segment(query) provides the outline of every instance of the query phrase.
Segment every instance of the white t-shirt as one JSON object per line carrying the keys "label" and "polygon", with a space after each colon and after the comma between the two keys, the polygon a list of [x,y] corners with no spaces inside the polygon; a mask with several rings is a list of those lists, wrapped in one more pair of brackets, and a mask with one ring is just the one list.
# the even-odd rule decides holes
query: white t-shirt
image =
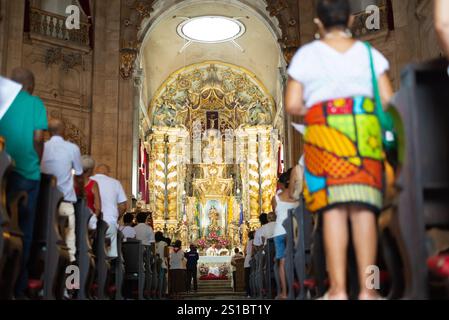
{"label": "white t-shirt", "polygon": [[153,230],[152,227],[144,223],[140,223],[134,227],[136,234],[136,239],[142,241],[140,242],[144,245],[150,245],[155,242],[155,235]]}
{"label": "white t-shirt", "polygon": [[286,230],[283,226],[283,222],[287,219],[289,210],[297,208],[300,204],[297,202],[285,202],[281,201],[278,195],[276,195],[276,224],[274,229],[273,236],[274,237],[280,236],[286,234]]}
{"label": "white t-shirt", "polygon": [[132,239],[136,238],[136,232],[134,228],[130,226],[120,226],[119,229],[122,232],[125,239]]}
{"label": "white t-shirt", "polygon": [[63,193],[64,199],[66,201],[75,203],[77,199],[74,188],[74,181],[72,171],[78,176],[82,175],[83,173],[80,150],[78,146],[70,142],[66,141],[61,136],[53,136],[50,140],[45,143],[43,155],[41,163],[41,170],[43,173],[52,175],[56,177],[58,189]]}
{"label": "white t-shirt", "polygon": [[118,217],[119,217],[118,204],[126,202],[127,198],[122,186],[120,182],[117,180],[102,174],[98,174],[90,178],[98,183],[101,200],[101,203],[104,221],[110,224],[115,224],[117,227]]}
{"label": "white t-shirt", "polygon": [[265,242],[266,244],[267,239],[273,238],[274,230],[275,232],[276,223],[274,220],[273,222],[269,222],[265,227],[265,235],[264,233]]}
{"label": "white t-shirt", "polygon": [[184,251],[182,250],[180,250],[176,252],[174,251],[170,253],[170,269],[173,270],[182,269],[186,269],[184,263],[185,258]]}
{"label": "white t-shirt", "polygon": [[156,255],[157,253],[162,260],[161,267],[161,268],[166,269],[167,269],[166,259],[165,254],[165,248],[167,247],[167,243],[164,241],[158,241],[160,242],[156,242],[155,249]]}
{"label": "white t-shirt", "polygon": [[[320,102],[340,98],[359,96],[373,97],[373,90],[369,54],[366,46],[363,42],[357,41],[346,53],[341,53],[331,47],[322,41],[316,40],[300,48],[293,58],[287,73],[295,80],[303,84],[305,105],[309,108]],[[377,50],[373,48],[372,50],[375,69],[377,76],[384,74],[390,67],[387,59]]]}

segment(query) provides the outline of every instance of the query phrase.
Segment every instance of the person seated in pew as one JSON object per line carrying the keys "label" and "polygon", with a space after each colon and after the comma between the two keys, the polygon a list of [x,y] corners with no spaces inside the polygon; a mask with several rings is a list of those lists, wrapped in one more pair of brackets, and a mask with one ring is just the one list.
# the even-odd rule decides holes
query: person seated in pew
{"label": "person seated in pew", "polygon": [[108,251],[108,256],[111,258],[117,258],[117,231],[119,218],[126,212],[127,206],[127,198],[121,183],[117,180],[109,176],[111,171],[109,166],[105,164],[99,164],[95,171],[97,174],[90,178],[98,183],[100,194],[103,219],[109,226],[106,235],[106,237],[110,239],[111,243],[110,249]]}
{"label": "person seated in pew", "polygon": [[135,239],[136,237],[136,232],[133,226],[134,216],[132,213],[128,212],[124,215],[123,220],[124,225],[120,226],[119,229],[123,234],[125,241],[127,240],[125,239]]}
{"label": "person seated in pew", "polygon": [[154,253],[155,236],[154,232],[151,226],[147,224],[148,213],[144,212],[138,212],[136,216],[136,220],[137,224],[134,228],[136,233],[136,239],[141,241],[142,244],[147,246],[151,246]]}
{"label": "person seated in pew", "polygon": [[12,80],[22,85],[22,89],[0,121],[0,134],[5,140],[5,150],[14,161],[14,168],[9,176],[6,193],[8,199],[18,193],[25,192],[28,196],[27,202],[19,206],[19,225],[23,235],[23,251],[21,267],[15,289],[15,299],[25,298],[25,293],[28,283],[28,273],[27,268],[33,236],[35,215],[40,186],[41,173],[40,168],[40,161],[42,157],[44,140],[44,131],[48,128],[47,112],[41,99],[32,95],[35,87],[35,79],[32,72],[23,68],[15,68],[12,73]]}
{"label": "person seated in pew", "polygon": [[276,195],[273,200],[273,207],[275,210],[277,218],[275,229],[273,234],[275,247],[275,258],[279,265],[279,277],[281,293],[279,295],[276,299],[284,300],[288,298],[287,293],[287,289],[285,267],[286,236],[287,232],[283,226],[284,221],[287,219],[289,210],[297,208],[299,204],[296,200],[292,200],[289,193],[289,186],[292,169],[289,169],[287,172],[282,174],[279,179],[279,183],[281,187],[282,192]]}
{"label": "person seated in pew", "polygon": [[435,27],[438,35],[443,49],[445,53],[447,58],[449,58],[449,1],[445,0],[435,0]]}
{"label": "person seated in pew", "polygon": [[76,250],[75,231],[75,205],[77,198],[74,187],[74,179],[73,175],[82,176],[83,169],[80,150],[78,146],[68,141],[64,140],[65,127],[63,122],[58,119],[50,119],[48,128],[51,138],[45,143],[43,156],[41,164],[41,169],[43,173],[56,177],[58,190],[63,194],[64,198],[59,207],[59,215],[64,216],[68,218],[68,225],[65,236],[65,241],[68,248],[71,262],[75,261]]}

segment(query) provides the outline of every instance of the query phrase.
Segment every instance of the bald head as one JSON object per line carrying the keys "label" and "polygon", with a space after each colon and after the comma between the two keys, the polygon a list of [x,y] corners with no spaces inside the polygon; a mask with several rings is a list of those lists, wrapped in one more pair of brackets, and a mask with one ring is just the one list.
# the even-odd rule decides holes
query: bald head
{"label": "bald head", "polygon": [[63,136],[64,134],[65,127],[63,121],[62,121],[58,119],[50,119],[48,125],[48,130],[52,137],[53,136]]}
{"label": "bald head", "polygon": [[105,164],[99,164],[96,169],[96,171],[95,169],[96,174],[111,175],[110,174],[111,171],[109,166]]}
{"label": "bald head", "polygon": [[34,90],[35,83],[35,79],[34,74],[29,70],[24,68],[18,67],[20,68],[15,68],[12,72],[11,79],[16,82],[22,84],[23,88],[23,90],[29,92],[27,93],[32,94]]}

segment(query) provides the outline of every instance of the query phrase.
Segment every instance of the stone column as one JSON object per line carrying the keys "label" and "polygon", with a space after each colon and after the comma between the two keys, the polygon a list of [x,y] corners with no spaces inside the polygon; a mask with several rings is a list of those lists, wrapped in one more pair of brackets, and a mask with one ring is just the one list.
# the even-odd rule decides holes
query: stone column
{"label": "stone column", "polygon": [[2,16],[0,23],[0,74],[7,76],[10,76],[14,68],[22,66],[23,52],[23,41],[25,10],[25,0],[18,0],[10,1],[1,0],[1,4],[0,13]]}

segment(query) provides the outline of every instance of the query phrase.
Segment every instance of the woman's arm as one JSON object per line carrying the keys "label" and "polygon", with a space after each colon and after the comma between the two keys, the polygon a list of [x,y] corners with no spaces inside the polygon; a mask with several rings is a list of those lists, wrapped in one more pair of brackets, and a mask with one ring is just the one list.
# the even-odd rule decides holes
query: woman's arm
{"label": "woman's arm", "polygon": [[449,59],[449,1],[445,0],[435,0],[435,26],[436,30],[441,42],[444,52]]}
{"label": "woman's arm", "polygon": [[383,107],[385,111],[387,109],[393,97],[394,93],[393,88],[391,82],[386,72],[379,77],[378,82],[379,89]]}
{"label": "woman's arm", "polygon": [[295,166],[291,173],[289,185],[288,192],[290,198],[296,200],[295,197],[295,192],[297,181],[297,169]]}
{"label": "woman's arm", "polygon": [[304,105],[303,96],[303,85],[290,77],[287,84],[285,102],[285,109],[288,114],[296,116],[303,116],[308,112]]}
{"label": "woman's arm", "polygon": [[275,195],[272,199],[272,209],[274,213],[276,211],[277,201],[276,203],[276,198]]}

